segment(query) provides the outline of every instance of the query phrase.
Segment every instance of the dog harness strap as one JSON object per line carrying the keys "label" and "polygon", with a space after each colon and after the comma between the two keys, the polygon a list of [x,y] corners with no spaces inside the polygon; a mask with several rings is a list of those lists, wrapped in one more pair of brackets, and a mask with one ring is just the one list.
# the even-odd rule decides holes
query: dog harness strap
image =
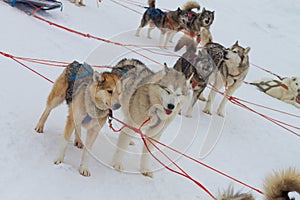
{"label": "dog harness strap", "polygon": [[160,125],[161,121],[160,117],[156,114],[157,120],[154,124],[149,127],[151,128],[155,128]]}
{"label": "dog harness strap", "polygon": [[[79,64],[73,68],[72,72],[71,81],[73,81],[79,78],[82,78],[88,76],[89,74],[93,74],[93,72],[85,63],[81,65]],[[83,66],[85,70],[85,72],[81,74],[77,75],[76,76],[76,71],[79,67]]]}
{"label": "dog harness strap", "polygon": [[171,25],[172,29],[174,29],[172,20],[171,19],[168,14],[167,12],[166,15],[166,16],[170,25]]}
{"label": "dog harness strap", "polygon": [[91,121],[92,119],[92,117],[90,115],[86,114],[86,115],[82,121],[82,125],[84,125]]}
{"label": "dog harness strap", "polygon": [[12,0],[11,5],[13,8],[15,5],[17,0]]}

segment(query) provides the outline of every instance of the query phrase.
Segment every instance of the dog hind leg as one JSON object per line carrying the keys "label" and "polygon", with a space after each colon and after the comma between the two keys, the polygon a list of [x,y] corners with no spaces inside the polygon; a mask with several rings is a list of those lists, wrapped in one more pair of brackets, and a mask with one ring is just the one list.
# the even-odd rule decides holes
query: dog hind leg
{"label": "dog hind leg", "polygon": [[216,93],[215,89],[216,90],[217,90],[221,88],[223,84],[222,83],[221,77],[216,76],[215,78],[213,87],[210,92],[204,109],[203,110],[204,113],[212,115],[211,111],[211,107],[213,103]]}
{"label": "dog hind leg", "polygon": [[73,105],[70,105],[69,110],[69,115],[68,115],[66,124],[63,137],[61,138],[61,142],[58,155],[57,158],[54,163],[57,164],[59,164],[63,162],[65,154],[66,149],[70,138],[73,132],[75,127],[73,115],[72,109],[71,106]]}
{"label": "dog hind leg", "polygon": [[65,100],[65,96],[68,85],[65,79],[65,73],[62,73],[59,77],[55,82],[51,91],[48,97],[46,107],[35,128],[35,131],[39,133],[43,133],[44,125],[52,109],[53,109],[59,105]]}

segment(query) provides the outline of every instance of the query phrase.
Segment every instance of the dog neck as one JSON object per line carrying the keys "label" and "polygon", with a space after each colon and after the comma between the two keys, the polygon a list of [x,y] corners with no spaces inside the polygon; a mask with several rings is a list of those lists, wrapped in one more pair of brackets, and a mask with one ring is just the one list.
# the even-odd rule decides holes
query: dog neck
{"label": "dog neck", "polygon": [[88,115],[92,117],[93,118],[103,118],[108,116],[109,110],[110,109],[101,109],[97,107],[95,103],[94,103],[90,94],[89,89],[87,89],[85,93],[85,109]]}

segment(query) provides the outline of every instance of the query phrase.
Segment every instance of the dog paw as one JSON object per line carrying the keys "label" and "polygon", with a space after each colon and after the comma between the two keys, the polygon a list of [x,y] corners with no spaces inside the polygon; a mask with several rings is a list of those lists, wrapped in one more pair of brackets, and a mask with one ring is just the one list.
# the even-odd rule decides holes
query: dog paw
{"label": "dog paw", "polygon": [[43,133],[43,126],[37,125],[34,130],[38,133]]}
{"label": "dog paw", "polygon": [[129,144],[130,146],[134,146],[136,144],[132,141],[130,141]]}
{"label": "dog paw", "polygon": [[80,149],[81,149],[85,146],[83,144],[80,140],[76,140],[75,138],[74,142],[74,146],[75,146]]}
{"label": "dog paw", "polygon": [[122,172],[124,169],[121,163],[119,162],[117,162],[112,165],[114,169],[115,169],[120,172]]}
{"label": "dog paw", "polygon": [[88,168],[86,167],[80,166],[79,171],[79,172],[82,176],[86,176],[87,177],[91,176],[91,174]]}
{"label": "dog paw", "polygon": [[79,5],[82,6],[86,6],[83,2],[79,2]]}
{"label": "dog paw", "polygon": [[200,96],[198,99],[201,101],[206,102],[207,100],[204,96]]}
{"label": "dog paw", "polygon": [[154,176],[153,177],[153,172],[148,169],[142,169],[141,171],[142,175],[147,176],[145,177],[153,178]]}
{"label": "dog paw", "polygon": [[201,112],[211,115],[212,115],[211,111],[207,109],[205,109]]}
{"label": "dog paw", "polygon": [[63,159],[56,159],[54,162],[55,165],[58,165],[62,163],[63,161]]}
{"label": "dog paw", "polygon": [[192,116],[193,115],[189,114],[184,115],[188,118],[192,118]]}
{"label": "dog paw", "polygon": [[224,118],[224,113],[220,111],[217,112],[217,113],[219,116]]}

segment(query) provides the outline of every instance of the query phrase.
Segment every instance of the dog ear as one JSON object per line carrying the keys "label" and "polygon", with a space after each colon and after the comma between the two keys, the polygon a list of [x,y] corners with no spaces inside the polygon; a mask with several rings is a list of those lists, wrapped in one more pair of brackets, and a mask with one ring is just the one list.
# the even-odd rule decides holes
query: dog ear
{"label": "dog ear", "polygon": [[206,11],[205,7],[203,7],[202,12]]}
{"label": "dog ear", "polygon": [[180,14],[182,11],[179,6],[177,10]]}
{"label": "dog ear", "polygon": [[234,45],[235,47],[235,45],[238,46],[239,44],[238,45],[238,40],[237,40]]}
{"label": "dog ear", "polygon": [[249,51],[250,53],[251,48],[249,47],[247,47],[244,52],[244,55],[248,55]]}
{"label": "dog ear", "polygon": [[164,63],[164,70],[166,73],[169,69],[166,63]]}
{"label": "dog ear", "polygon": [[101,76],[103,75],[98,72],[96,70],[93,75],[93,81],[96,82],[104,82],[105,81],[105,77]]}
{"label": "dog ear", "polygon": [[186,83],[189,89],[191,86],[191,81],[193,77],[194,73],[195,72],[193,72],[190,77],[186,80]]}

